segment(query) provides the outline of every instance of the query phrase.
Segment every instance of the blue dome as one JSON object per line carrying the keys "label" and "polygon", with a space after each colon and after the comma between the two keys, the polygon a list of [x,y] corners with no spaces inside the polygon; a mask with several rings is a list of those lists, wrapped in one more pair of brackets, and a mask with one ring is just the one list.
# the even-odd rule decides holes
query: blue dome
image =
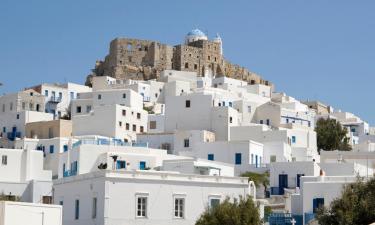
{"label": "blue dome", "polygon": [[201,30],[197,29],[195,29],[191,31],[186,35],[189,36],[195,36],[206,37],[205,32],[204,34]]}

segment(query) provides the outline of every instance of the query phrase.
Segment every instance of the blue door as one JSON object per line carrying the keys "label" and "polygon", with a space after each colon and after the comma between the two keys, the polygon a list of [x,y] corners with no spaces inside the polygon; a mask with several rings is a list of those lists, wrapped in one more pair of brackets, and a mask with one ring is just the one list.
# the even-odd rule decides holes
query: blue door
{"label": "blue door", "polygon": [[139,166],[140,170],[145,170],[146,166],[146,162],[144,161],[140,161],[140,162]]}
{"label": "blue door", "polygon": [[286,174],[279,174],[279,194],[282,195],[284,194],[284,188],[287,188],[288,186],[288,175]]}

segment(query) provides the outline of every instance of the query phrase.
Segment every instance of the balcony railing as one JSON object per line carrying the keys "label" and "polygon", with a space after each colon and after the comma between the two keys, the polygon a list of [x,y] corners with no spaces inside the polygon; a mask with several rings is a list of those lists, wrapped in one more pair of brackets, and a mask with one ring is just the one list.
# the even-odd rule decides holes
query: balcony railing
{"label": "balcony railing", "polygon": [[77,175],[77,171],[73,170],[67,170],[63,172],[63,177],[77,176],[75,175]]}
{"label": "balcony railing", "polygon": [[8,132],[7,134],[7,138],[11,141],[13,141],[17,138],[21,138],[21,132],[20,132],[14,131],[16,132]]}
{"label": "balcony railing", "polygon": [[270,189],[271,195],[283,195],[284,193],[283,189],[282,189],[279,187],[271,187]]}
{"label": "balcony railing", "polygon": [[148,147],[148,143],[140,142],[124,142],[118,139],[114,139],[110,140],[106,139],[82,139],[72,144],[73,148],[75,148],[81,145],[103,145],[120,146],[139,147],[143,147],[147,148]]}
{"label": "balcony railing", "polygon": [[48,101],[52,103],[60,103],[62,99],[63,98],[59,97],[51,96]]}

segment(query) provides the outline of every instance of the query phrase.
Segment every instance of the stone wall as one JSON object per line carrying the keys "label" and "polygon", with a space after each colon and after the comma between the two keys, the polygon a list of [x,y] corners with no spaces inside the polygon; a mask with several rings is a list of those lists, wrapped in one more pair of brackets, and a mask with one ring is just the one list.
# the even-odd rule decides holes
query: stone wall
{"label": "stone wall", "polygon": [[204,76],[208,70],[215,76],[227,76],[233,78],[244,80],[252,84],[259,84],[272,85],[268,81],[264,80],[258,75],[241,66],[231,63],[222,57],[220,43],[214,41],[204,40],[200,40],[186,44],[171,46],[154,41],[124,38],[118,38],[111,41],[109,52],[104,61],[97,61],[92,74],[88,76],[86,84],[91,84],[91,76],[110,76],[119,79],[135,79],[146,80],[158,78],[161,71],[168,69],[197,72],[198,76]]}

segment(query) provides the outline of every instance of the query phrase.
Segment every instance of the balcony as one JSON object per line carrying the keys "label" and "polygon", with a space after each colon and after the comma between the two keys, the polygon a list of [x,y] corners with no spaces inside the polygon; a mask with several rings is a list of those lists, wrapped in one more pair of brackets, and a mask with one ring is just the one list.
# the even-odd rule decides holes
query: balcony
{"label": "balcony", "polygon": [[279,187],[271,187],[270,190],[271,193],[269,194],[274,195],[284,195],[284,189]]}
{"label": "balcony", "polygon": [[77,176],[75,175],[77,175],[77,171],[73,170],[67,170],[63,172],[63,177]]}
{"label": "balcony", "polygon": [[122,140],[116,139],[110,139],[112,140],[100,138],[98,139],[82,139],[74,143],[73,143],[72,147],[75,148],[81,145],[103,145],[120,146],[139,147],[148,147],[148,143],[138,142],[123,142]]}
{"label": "balcony", "polygon": [[61,97],[51,96],[48,100],[48,102],[52,103],[56,103],[57,104],[61,102],[62,98]]}
{"label": "balcony", "polygon": [[8,132],[7,134],[7,138],[11,141],[13,141],[17,138],[21,138],[21,132],[14,131],[12,132]]}

